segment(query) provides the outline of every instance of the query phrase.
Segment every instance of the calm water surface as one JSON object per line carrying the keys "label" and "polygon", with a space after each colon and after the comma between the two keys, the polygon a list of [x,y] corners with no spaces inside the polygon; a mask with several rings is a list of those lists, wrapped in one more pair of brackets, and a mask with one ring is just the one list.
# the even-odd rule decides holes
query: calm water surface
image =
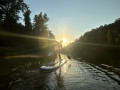
{"label": "calm water surface", "polygon": [[24,57],[18,57],[5,59],[1,60],[0,71],[0,90],[4,89],[21,90],[119,90],[120,88],[120,69],[115,67],[104,64],[97,65],[90,63],[85,62],[85,61],[78,58],[80,60],[74,59],[69,60],[66,56],[62,56],[69,61],[60,68],[54,71],[50,72],[46,72],[40,71],[40,66],[50,61],[45,58],[46,57],[32,57],[26,58],[26,56],[22,56]]}

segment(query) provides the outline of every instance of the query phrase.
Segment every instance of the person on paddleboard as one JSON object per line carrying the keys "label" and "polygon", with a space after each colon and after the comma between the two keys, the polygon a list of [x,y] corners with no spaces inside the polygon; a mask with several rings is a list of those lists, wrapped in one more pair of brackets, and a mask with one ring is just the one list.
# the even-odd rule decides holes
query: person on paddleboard
{"label": "person on paddleboard", "polygon": [[61,61],[61,55],[60,54],[62,47],[63,40],[60,40],[60,41],[56,43],[55,47],[56,57],[58,54],[58,56]]}

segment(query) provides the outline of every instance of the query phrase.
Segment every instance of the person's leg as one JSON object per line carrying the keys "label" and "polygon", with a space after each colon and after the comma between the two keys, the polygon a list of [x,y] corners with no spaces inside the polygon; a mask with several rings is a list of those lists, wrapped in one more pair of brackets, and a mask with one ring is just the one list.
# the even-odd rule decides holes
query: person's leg
{"label": "person's leg", "polygon": [[60,52],[58,53],[60,62],[61,62],[61,57]]}
{"label": "person's leg", "polygon": [[61,59],[60,53],[58,53],[59,59]]}

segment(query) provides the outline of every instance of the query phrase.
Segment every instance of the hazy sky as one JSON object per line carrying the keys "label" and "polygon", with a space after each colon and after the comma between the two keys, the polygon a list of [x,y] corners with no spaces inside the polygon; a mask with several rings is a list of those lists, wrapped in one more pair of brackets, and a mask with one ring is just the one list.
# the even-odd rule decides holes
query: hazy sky
{"label": "hazy sky", "polygon": [[32,13],[31,12],[31,16],[32,20],[35,14],[37,15],[41,12],[46,13],[50,19],[48,23],[48,25],[49,29],[53,32],[58,40],[63,37],[69,40],[70,41],[71,39],[71,41],[79,37],[85,33],[85,32],[90,30],[93,28],[99,27],[101,25],[108,24],[113,22],[118,18],[120,18],[120,0],[25,0],[25,3],[28,4]]}

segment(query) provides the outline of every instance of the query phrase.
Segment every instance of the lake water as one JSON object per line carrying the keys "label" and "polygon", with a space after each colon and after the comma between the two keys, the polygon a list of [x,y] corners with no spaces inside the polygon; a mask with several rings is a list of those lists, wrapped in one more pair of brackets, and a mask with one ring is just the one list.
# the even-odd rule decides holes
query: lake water
{"label": "lake water", "polygon": [[26,56],[22,55],[24,56],[13,57],[9,57],[5,59],[1,59],[0,64],[0,90],[4,89],[21,90],[119,90],[120,88],[120,69],[109,65],[104,64],[100,64],[96,65],[92,63],[84,62],[86,61],[79,58],[69,60],[65,55],[61,56],[67,60],[67,63],[65,64],[60,68],[54,71],[50,72],[46,72],[40,71],[40,66],[42,66],[44,64],[49,62],[49,58],[43,57],[39,57],[39,55],[30,55]]}

